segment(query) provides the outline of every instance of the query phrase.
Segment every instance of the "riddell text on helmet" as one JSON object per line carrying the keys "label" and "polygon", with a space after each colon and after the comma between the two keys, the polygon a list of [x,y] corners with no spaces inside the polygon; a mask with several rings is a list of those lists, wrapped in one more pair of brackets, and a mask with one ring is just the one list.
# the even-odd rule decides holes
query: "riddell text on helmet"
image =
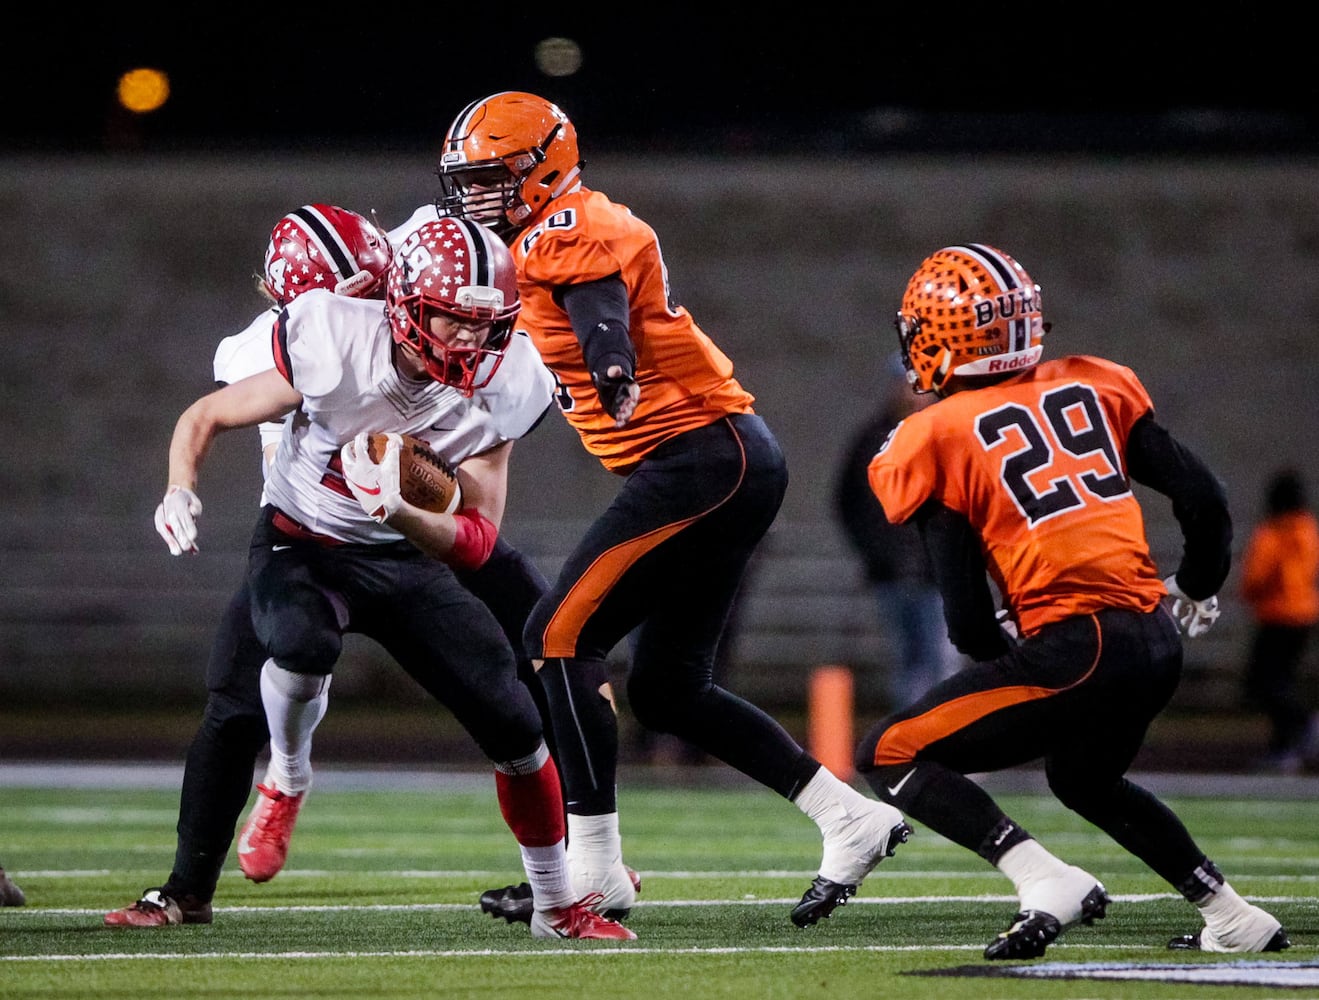
{"label": "riddell text on helmet", "polygon": [[993,358],[983,363],[985,373],[991,373],[1007,372],[1032,366],[1037,363],[1042,352],[1042,347],[1035,347],[1028,351],[1003,358]]}

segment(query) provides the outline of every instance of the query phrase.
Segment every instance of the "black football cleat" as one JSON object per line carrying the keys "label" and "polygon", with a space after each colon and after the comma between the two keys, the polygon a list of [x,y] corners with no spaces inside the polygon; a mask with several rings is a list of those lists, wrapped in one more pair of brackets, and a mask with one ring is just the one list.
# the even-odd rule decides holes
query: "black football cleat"
{"label": "black football cleat", "polygon": [[[871,802],[869,810],[858,815],[849,835],[850,839],[839,853],[851,863],[847,866],[855,875],[855,881],[835,881],[818,874],[790,914],[791,921],[799,928],[806,928],[831,915],[834,910],[856,894],[863,879],[885,858],[893,856],[898,845],[907,842],[914,829],[903,820],[897,810],[885,803]],[[831,846],[826,842],[826,854]]]}
{"label": "black football cleat", "polygon": [[479,900],[482,912],[488,913],[494,918],[502,918],[511,924],[517,922],[531,924],[534,908],[533,894],[529,883],[522,883],[489,890],[482,893]]}
{"label": "black football cleat", "polygon": [[1021,911],[1015,915],[1013,924],[986,947],[984,957],[989,960],[1035,959],[1043,956],[1049,944],[1056,940],[1064,930],[1078,923],[1088,925],[1105,916],[1109,899],[1102,885],[1096,884],[1081,902],[1079,916],[1065,925],[1055,916],[1040,910]]}
{"label": "black football cleat", "polygon": [[1059,921],[1049,914],[1037,911],[1017,913],[1011,927],[998,935],[985,950],[984,957],[991,960],[1034,959],[1042,956],[1048,947],[1063,931]]}
{"label": "black football cleat", "polygon": [[797,927],[804,928],[814,925],[821,919],[828,918],[836,908],[846,904],[847,900],[856,894],[858,885],[834,882],[821,876],[817,876],[796,906],[791,911],[790,918]]}

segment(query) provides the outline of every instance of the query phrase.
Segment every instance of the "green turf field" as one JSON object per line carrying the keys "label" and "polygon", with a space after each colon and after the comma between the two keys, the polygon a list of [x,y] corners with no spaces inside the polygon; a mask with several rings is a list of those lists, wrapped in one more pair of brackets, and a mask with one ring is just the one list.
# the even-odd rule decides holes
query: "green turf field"
{"label": "green turf field", "polygon": [[[1047,797],[1021,793],[999,795],[1012,814],[1055,852],[1101,877],[1114,899],[1107,920],[1073,929],[1037,963],[987,963],[980,953],[1015,912],[1010,883],[982,861],[923,828],[867,880],[856,900],[813,929],[797,930],[787,913],[814,874],[819,848],[815,827],[789,803],[736,780],[676,787],[627,785],[620,795],[627,860],[643,875],[643,894],[628,923],[640,937],[629,943],[537,941],[522,924],[511,926],[481,914],[475,902],[482,889],[522,878],[516,848],[500,819],[491,780],[470,780],[390,791],[317,786],[303,811],[286,870],[265,886],[245,882],[232,860],[221,883],[214,924],[138,931],[104,929],[101,915],[163,881],[172,860],[178,789],[0,787],[0,860],[28,895],[27,907],[0,909],[0,998],[234,997],[531,998],[780,998],[794,997],[975,998],[1319,996],[1319,800],[1179,796],[1169,800],[1240,891],[1275,912],[1291,933],[1293,948],[1275,956],[1230,957],[1168,952],[1167,939],[1200,926],[1197,915],[1139,863]],[[1030,979],[1002,975],[1030,969]]]}

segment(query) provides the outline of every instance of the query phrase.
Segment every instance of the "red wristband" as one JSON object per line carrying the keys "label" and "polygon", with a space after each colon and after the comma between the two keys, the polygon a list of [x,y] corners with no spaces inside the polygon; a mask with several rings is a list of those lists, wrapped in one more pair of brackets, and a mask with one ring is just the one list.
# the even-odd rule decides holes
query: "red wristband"
{"label": "red wristband", "polygon": [[488,559],[494,547],[498,534],[498,528],[476,509],[463,509],[453,514],[456,529],[454,542],[446,561],[457,569],[474,570],[482,566]]}

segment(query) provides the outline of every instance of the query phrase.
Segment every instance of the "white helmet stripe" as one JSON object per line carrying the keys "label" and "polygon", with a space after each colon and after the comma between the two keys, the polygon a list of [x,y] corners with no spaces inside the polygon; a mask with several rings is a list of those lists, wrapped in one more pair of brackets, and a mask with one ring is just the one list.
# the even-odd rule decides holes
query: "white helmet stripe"
{"label": "white helmet stripe", "polygon": [[1015,353],[1023,350],[1027,347],[1028,325],[1024,319],[1014,319],[1009,322],[1011,352]]}
{"label": "white helmet stripe", "polygon": [[315,206],[305,205],[289,214],[300,221],[326,262],[331,265],[334,272],[341,280],[355,274],[359,268],[353,253],[336,228]]}
{"label": "white helmet stripe", "polygon": [[1020,280],[1015,270],[1011,265],[999,252],[988,246],[981,244],[968,244],[953,248],[962,250],[975,258],[998,275],[1005,290],[1016,289],[1022,287]]}

